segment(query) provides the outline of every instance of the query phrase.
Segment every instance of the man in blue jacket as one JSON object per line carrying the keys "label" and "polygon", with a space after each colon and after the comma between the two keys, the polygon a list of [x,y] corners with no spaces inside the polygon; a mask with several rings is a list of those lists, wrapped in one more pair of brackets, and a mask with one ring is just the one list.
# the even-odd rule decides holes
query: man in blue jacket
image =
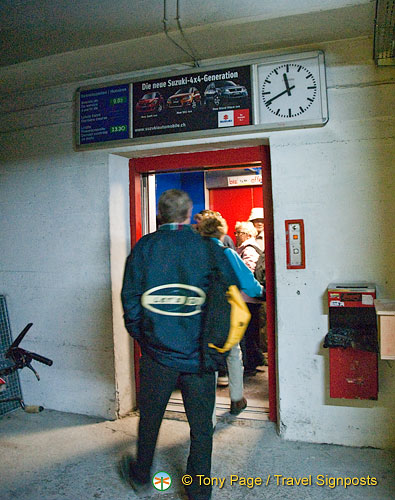
{"label": "man in blue jacket", "polygon": [[[191,477],[192,482],[186,489],[190,500],[208,500],[211,496],[211,486],[203,485],[203,477],[210,477],[213,427],[212,420],[215,398],[215,371],[201,373],[201,358],[200,339],[202,320],[202,311],[209,283],[210,265],[207,244],[189,225],[192,209],[192,203],[187,193],[173,188],[163,193],[159,200],[158,208],[161,225],[157,231],[141,238],[136,244],[126,263],[122,295],[125,325],[128,331],[139,343],[142,353],[140,361],[140,391],[139,398],[140,418],[136,461],[129,457],[124,457],[121,464],[122,474],[136,491],[146,490],[152,481],[150,475],[158,433],[168,401],[178,381],[191,431],[191,441],[186,473]],[[229,263],[220,248],[215,245],[221,269],[231,280],[234,275]]]}

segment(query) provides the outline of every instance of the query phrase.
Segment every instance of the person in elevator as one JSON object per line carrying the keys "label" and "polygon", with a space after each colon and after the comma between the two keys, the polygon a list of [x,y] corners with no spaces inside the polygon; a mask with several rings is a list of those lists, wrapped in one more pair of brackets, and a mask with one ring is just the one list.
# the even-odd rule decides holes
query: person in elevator
{"label": "person in elevator", "polygon": [[[202,322],[202,308],[209,285],[211,267],[208,245],[190,225],[192,201],[186,192],[171,188],[160,196],[158,208],[161,225],[158,230],[142,237],[135,245],[126,262],[122,292],[125,325],[128,332],[139,344],[141,349],[139,406],[140,414],[136,460],[129,455],[123,457],[120,466],[123,478],[140,494],[151,486],[151,469],[159,430],[168,401],[177,384],[180,388],[190,429],[190,449],[186,472],[192,477],[192,483],[186,487],[189,500],[209,500],[211,496],[211,486],[199,481],[199,476],[210,478],[213,428],[212,421],[215,399],[215,376],[216,366],[211,366],[211,371],[202,371],[200,341]],[[224,257],[221,249],[215,249],[218,255],[220,269],[233,283],[236,278],[228,260]],[[204,367],[211,361],[204,359]]]}
{"label": "person in elevator", "polygon": [[[231,402],[230,414],[237,415],[247,407],[247,401],[243,394],[243,365],[241,349],[239,343],[231,349],[226,359],[229,379],[229,390]],[[240,290],[252,297],[262,297],[263,289],[259,282],[255,279],[253,274],[234,250],[226,248],[224,252],[233,268],[240,283]],[[228,227],[224,218],[217,214],[208,214],[202,218],[199,227],[199,232],[204,237],[210,237],[220,246],[224,246],[222,240],[227,233]]]}
{"label": "person in elevator", "polygon": [[[200,213],[195,214],[194,218],[196,222],[196,229],[199,230],[199,226],[201,221],[202,221],[203,217],[210,215],[216,216],[216,215],[220,216],[222,215],[218,212],[209,209],[205,209],[198,212]],[[227,234],[224,234],[222,242],[225,247],[233,248],[231,249],[235,250],[235,246],[233,241],[231,237]]]}
{"label": "person in elevator", "polygon": [[264,209],[260,207],[252,208],[249,220],[254,226],[257,231],[257,234],[255,238],[256,245],[263,251],[265,250],[264,233]]}
{"label": "person in elevator", "polygon": [[[253,207],[249,217],[249,221],[253,223],[254,226],[258,233],[255,238],[255,244],[260,250],[265,251],[264,228],[264,209],[261,207]],[[266,317],[266,302],[262,302],[259,312],[259,331],[260,345],[264,355],[264,363],[267,364],[267,340]]]}
{"label": "person in elevator", "polygon": [[[222,366],[219,367],[217,378],[217,385],[221,387],[225,387],[229,385],[229,378],[227,372],[227,368],[225,360],[223,360]],[[208,209],[205,209],[195,214],[194,218],[196,222],[195,229],[199,231],[200,224],[204,217],[211,216],[222,216],[219,212]],[[233,240],[228,234],[224,234],[222,240],[223,246],[231,248],[235,251],[235,246]]]}
{"label": "person in elevator", "polygon": [[[246,331],[244,338],[245,342],[242,345],[244,368],[244,372],[246,376],[252,376],[257,374],[257,367],[265,364],[263,353],[261,348],[259,324],[260,310],[262,301],[242,291],[243,297],[251,313],[251,319]],[[256,239],[257,231],[252,222],[246,221],[236,222],[235,228],[236,244],[236,250],[238,254],[253,274],[259,257],[258,252],[252,247],[256,245]]]}

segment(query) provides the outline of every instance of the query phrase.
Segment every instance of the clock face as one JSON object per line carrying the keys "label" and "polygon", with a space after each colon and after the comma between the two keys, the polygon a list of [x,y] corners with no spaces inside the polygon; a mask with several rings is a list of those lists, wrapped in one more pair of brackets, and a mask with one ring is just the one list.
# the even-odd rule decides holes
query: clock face
{"label": "clock face", "polygon": [[295,62],[290,62],[275,66],[263,76],[263,82],[261,86],[261,96],[264,107],[274,115],[283,119],[293,119],[297,117],[303,117],[304,113],[311,108],[317,97],[317,82],[315,77],[311,71],[302,64]]}

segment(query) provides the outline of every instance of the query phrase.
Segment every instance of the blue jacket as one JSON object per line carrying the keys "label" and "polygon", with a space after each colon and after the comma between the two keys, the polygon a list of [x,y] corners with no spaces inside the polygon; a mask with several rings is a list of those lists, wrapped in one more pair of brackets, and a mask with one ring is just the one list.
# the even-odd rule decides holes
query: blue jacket
{"label": "blue jacket", "polygon": [[[263,289],[262,285],[255,279],[254,275],[251,271],[246,265],[236,251],[229,247],[225,247],[224,252],[230,263],[239,281],[239,289],[250,297],[262,297]],[[224,247],[223,243],[217,238],[213,238],[211,239],[219,245],[219,246]]]}
{"label": "blue jacket", "polygon": [[[200,235],[193,231],[189,225],[165,224],[157,231],[141,238],[136,244],[126,262],[122,295],[125,325],[129,333],[139,342],[141,349],[160,363],[184,372],[197,373],[200,367],[200,339],[202,311],[209,282],[209,276],[211,269],[207,244]],[[238,286],[240,285],[224,252],[218,245],[214,245],[216,256],[222,272]]]}

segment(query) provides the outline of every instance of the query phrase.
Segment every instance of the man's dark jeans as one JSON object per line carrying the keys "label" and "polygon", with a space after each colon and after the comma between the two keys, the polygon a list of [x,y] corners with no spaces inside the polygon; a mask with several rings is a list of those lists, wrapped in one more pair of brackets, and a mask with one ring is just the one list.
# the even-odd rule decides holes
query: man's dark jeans
{"label": "man's dark jeans", "polygon": [[213,432],[212,417],[215,399],[215,373],[208,373],[201,375],[181,372],[158,363],[144,353],[140,361],[140,394],[139,399],[140,415],[136,472],[138,479],[144,482],[151,480],[150,475],[159,430],[168,401],[177,383],[181,391],[190,428],[190,437],[191,441],[186,473],[193,477],[193,483],[186,489],[190,497],[197,500],[208,500],[211,496],[211,486],[199,485],[198,474],[210,478],[211,468],[212,440]]}

